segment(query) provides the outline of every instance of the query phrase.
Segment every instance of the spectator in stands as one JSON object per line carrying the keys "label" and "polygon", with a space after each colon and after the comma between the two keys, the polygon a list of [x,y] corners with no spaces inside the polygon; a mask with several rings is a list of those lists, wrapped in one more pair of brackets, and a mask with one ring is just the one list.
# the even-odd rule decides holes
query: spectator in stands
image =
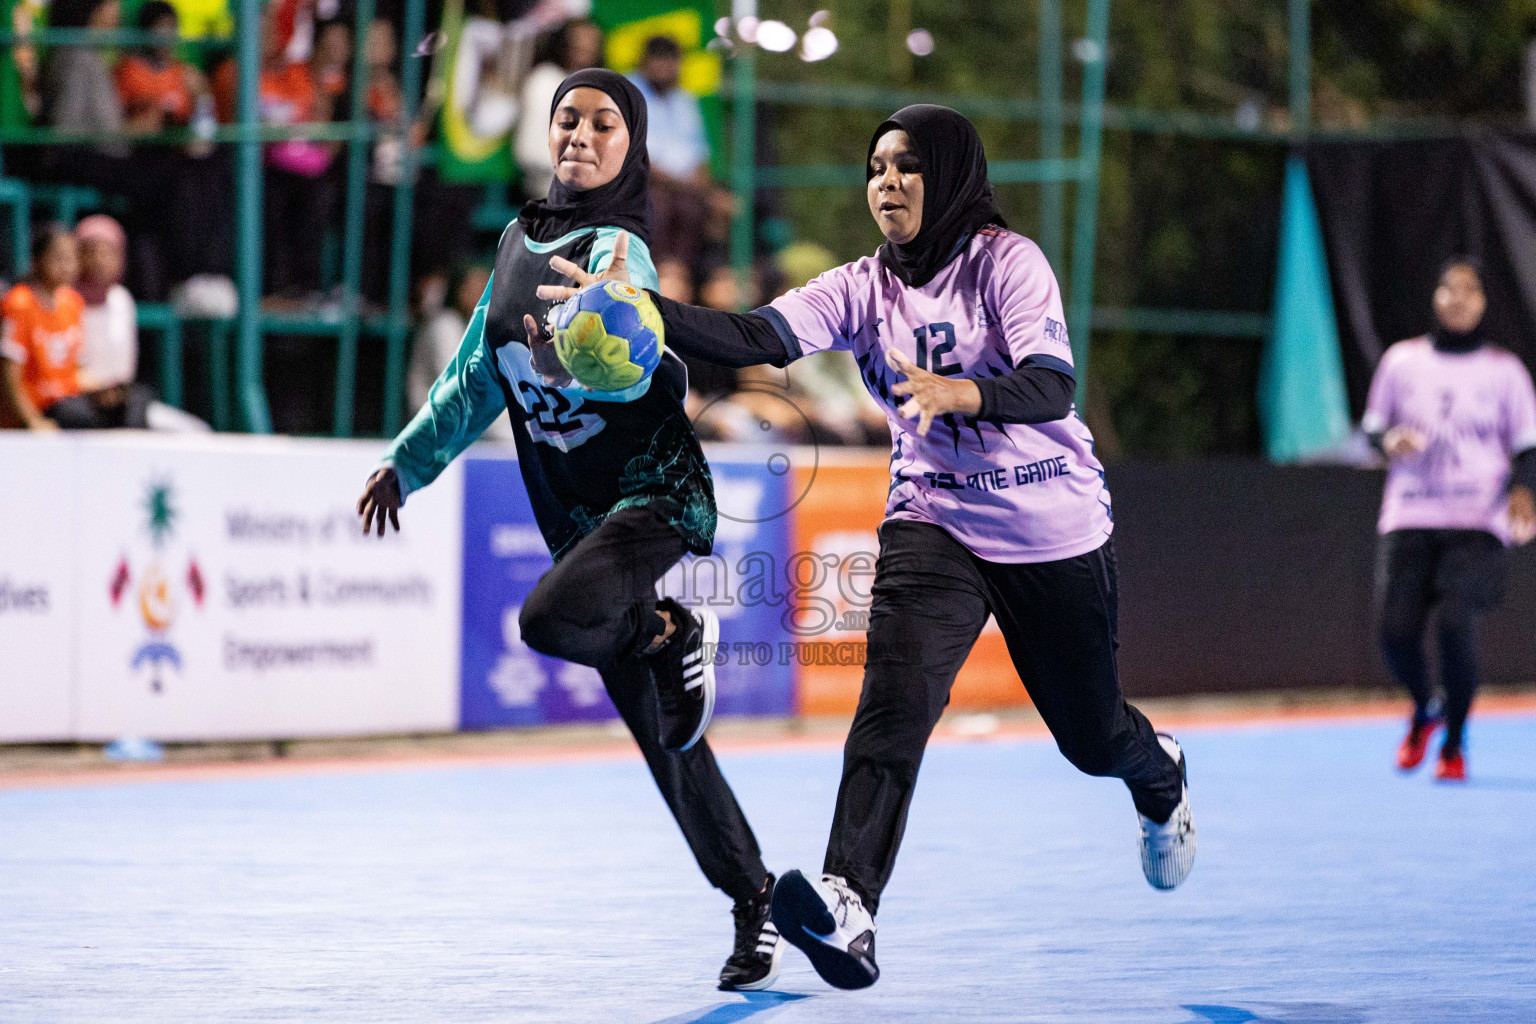
{"label": "spectator in stands", "polygon": [[699,100],[680,86],[682,51],[676,39],[660,34],[647,39],[638,73],[630,76],[646,99],[650,124],[648,150],[652,166],[651,183],[654,223],[652,250],[658,260],[675,257],[692,266],[697,265],[711,185],[708,173],[709,152]]}
{"label": "spectator in stands", "polygon": [[73,285],[79,275],[79,253],[75,237],[63,225],[45,224],[35,234],[32,248],[33,274],[10,290],[0,302],[0,365],[0,403],[11,418],[31,430],[88,429],[119,426],[146,427],[147,396],[142,390],[116,394],[101,391],[82,369],[84,301]]}
{"label": "spectator in stands", "polygon": [[352,41],[350,25],[345,20],[333,19],[318,23],[315,28],[315,37],[309,61],[310,75],[316,86],[318,102],[315,113],[315,121],[337,120],[339,114],[345,114],[346,102],[351,76]]}
{"label": "spectator in stands", "polygon": [[[405,139],[402,135],[400,121],[405,98],[395,69],[398,49],[393,23],[379,17],[370,24],[365,40],[365,57],[368,70],[367,105],[370,118],[379,130],[373,146],[365,200],[364,254],[361,285],[363,295],[371,302],[381,304],[387,301],[390,269],[392,216],[395,186],[402,182]],[[421,146],[426,132],[419,124],[408,128],[412,145]]]}
{"label": "spectator in stands", "polygon": [[[265,245],[265,285],[274,305],[291,307],[317,303],[322,282],[321,253],[326,228],[330,224],[336,204],[336,185],[327,173],[333,161],[337,144],[290,138],[267,146],[264,183]],[[260,116],[264,125],[289,126],[328,119],[333,105],[315,79],[314,68],[335,60],[330,50],[319,64],[289,61],[285,50],[287,39],[274,21],[285,6],[275,3],[264,12],[262,39],[263,66],[260,75]]]}
{"label": "spectator in stands", "polygon": [[108,215],[96,214],[85,218],[76,225],[74,234],[79,246],[80,274],[76,288],[85,304],[82,315],[83,341],[80,362],[85,376],[101,388],[124,386],[133,383],[137,368],[137,310],[135,300],[121,282],[126,257],[127,237],[121,225]]}
{"label": "spectator in stands", "polygon": [[[41,114],[41,95],[39,89],[39,60],[38,49],[25,40],[33,30],[36,22],[47,8],[41,0],[17,0],[11,8],[10,28],[17,35],[17,42],[11,48],[10,53],[16,72],[20,106],[28,117],[35,118]],[[6,111],[8,116],[13,108]]]}
{"label": "spectator in stands", "polygon": [[[412,408],[426,408],[431,386],[457,353],[474,312],[490,280],[490,268],[482,264],[460,268],[448,279],[447,300],[433,311],[423,310],[424,322],[414,341],[408,384],[408,398]],[[508,417],[498,417],[482,436],[510,441],[515,437]]]}
{"label": "spectator in stands", "polygon": [[543,114],[552,106],[558,86],[570,74],[582,69],[601,66],[603,39],[601,29],[586,19],[575,19],[567,22],[546,40],[547,52],[528,74],[522,86],[520,108],[522,115],[515,133],[514,153],[522,174],[522,188],[529,199],[543,199],[547,193],[553,174],[549,159],[547,126]]}
{"label": "spectator in stands", "polygon": [[207,423],[154,399],[153,390],[135,381],[138,364],[137,304],[121,282],[127,251],[127,237],[121,225],[109,216],[98,214],[84,218],[73,231],[79,247],[80,274],[76,288],[85,303],[82,315],[83,340],[80,361],[83,378],[96,389],[90,398],[99,410],[113,411],[144,405],[144,423],[152,429],[178,431],[208,431]]}
{"label": "spectator in stands", "polygon": [[169,127],[186,127],[191,123],[199,103],[209,103],[207,83],[197,68],[176,58],[175,45],[180,30],[176,11],[167,0],[149,0],[139,9],[138,28],[162,36],[163,42],[130,52],[119,60],[114,71],[116,86],[126,123],[130,130],[154,133]]}
{"label": "spectator in stands", "polygon": [[[52,47],[42,73],[43,118],[47,124],[71,132],[115,134],[124,131],[123,111],[102,47],[85,44]],[[53,0],[49,8],[50,27],[107,30],[120,28],[120,0]],[[111,158],[114,162],[126,160],[129,146],[120,140],[94,142],[95,152],[84,156],[74,147],[60,147],[56,157],[57,171],[74,172],[69,179],[93,183],[99,168],[109,176],[119,167],[102,168],[103,158]]]}
{"label": "spectator in stands", "polygon": [[127,52],[117,63],[114,76],[128,131],[150,134],[191,126],[199,137],[187,146],[147,142],[136,146],[131,161],[132,176],[141,183],[129,195],[135,244],[132,261],[135,289],[154,300],[165,298],[174,285],[200,274],[227,274],[232,267],[231,184],[227,154],[218,152],[208,140],[216,126],[208,81],[196,67],[177,58],[175,44],[180,32],[177,10],[164,0],[150,0],[138,11],[138,28],[160,35],[162,42]]}

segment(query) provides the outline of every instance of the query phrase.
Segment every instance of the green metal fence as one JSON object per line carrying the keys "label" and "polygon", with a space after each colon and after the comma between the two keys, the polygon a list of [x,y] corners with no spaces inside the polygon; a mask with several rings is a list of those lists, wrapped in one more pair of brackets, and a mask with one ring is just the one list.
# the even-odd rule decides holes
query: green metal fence
{"label": "green metal fence", "polygon": [[[383,317],[362,317],[360,295],[368,153],[381,128],[370,122],[366,102],[366,31],[374,16],[374,0],[357,0],[355,8],[350,122],[277,127],[261,125],[258,114],[260,0],[236,0],[235,48],[239,69],[237,122],[215,130],[210,141],[235,148],[236,285],[240,301],[233,324],[216,324],[208,334],[215,424],[223,429],[235,425],[227,407],[228,361],[224,339],[232,325],[235,335],[233,391],[240,429],[264,434],[272,430],[262,366],[265,336],[273,334],[300,335],[335,340],[337,368],[332,406],[332,433],[340,438],[353,435],[359,339],[364,336],[380,339],[385,347],[384,432],[393,434],[400,426],[408,326],[407,301],[414,176],[420,161],[409,132],[421,88],[421,56],[413,52],[413,41],[423,36],[425,0],[406,0],[401,50],[404,103],[399,124],[382,129],[397,131],[404,142],[403,182],[396,186],[391,214],[388,311]],[[262,146],[286,139],[337,141],[346,144],[346,185],[342,230],[341,302],[338,313],[275,314],[262,311]],[[131,46],[162,42],[154,32],[45,29],[26,34],[0,33],[0,44]],[[161,333],[163,396],[178,405],[181,394],[181,323],[169,307],[148,305],[141,311],[141,325]],[[0,177],[0,204],[12,208],[14,263],[20,271],[27,266],[26,231],[37,199],[48,187]],[[0,127],[0,141],[10,144],[86,144],[109,140],[104,136],[36,127]],[[135,143],[183,145],[197,138],[189,129],[130,137]],[[71,221],[78,205],[65,206],[80,190],[53,197],[55,213]],[[181,39],[177,44],[193,48],[229,46],[224,39]]]}
{"label": "green metal fence", "polygon": [[[424,155],[409,143],[422,85],[423,57],[412,48],[425,32],[425,0],[406,0],[402,33],[402,87],[406,102],[396,127],[405,143],[402,183],[395,186],[389,221],[390,249],[387,313],[363,318],[359,300],[368,147],[382,130],[366,114],[364,38],[375,0],[359,0],[356,5],[352,121],[274,128],[259,124],[257,106],[261,0],[234,0],[237,17],[234,43],[240,62],[238,122],[217,129],[212,140],[236,150],[237,318],[208,332],[217,426],[259,432],[272,430],[261,366],[265,336],[280,334],[335,339],[337,366],[331,430],[337,437],[353,434],[359,342],[370,338],[384,345],[383,433],[398,431],[404,409],[410,241],[415,175]],[[1291,130],[1284,132],[1242,126],[1230,117],[1184,111],[1142,110],[1106,104],[1104,92],[1110,0],[1086,0],[1085,33],[1076,50],[1083,63],[1082,94],[1074,103],[1063,96],[1063,0],[1038,0],[1037,96],[1030,98],[948,95],[861,86],[760,81],[750,46],[738,49],[721,94],[731,105],[730,184],[738,203],[731,239],[733,261],[745,273],[754,252],[753,198],[759,190],[825,186],[862,187],[865,173],[860,165],[758,166],[754,143],[757,103],[887,112],[914,102],[941,102],[970,116],[1037,125],[1039,159],[992,161],[991,178],[998,183],[1039,184],[1040,244],[1055,266],[1064,268],[1070,333],[1079,370],[1079,402],[1087,376],[1091,330],[1126,330],[1183,335],[1261,338],[1269,333],[1269,312],[1093,306],[1098,182],[1105,130],[1292,145],[1317,135],[1310,124],[1309,0],[1289,0]],[[262,312],[262,145],[287,138],[344,142],[347,184],[342,231],[342,301],[339,313],[302,315]],[[26,266],[27,221],[35,207],[46,206],[65,219],[95,200],[89,190],[26,183],[0,176],[0,205],[13,209],[11,244],[18,267]],[[46,29],[23,36],[0,31],[0,43],[144,45],[160,40],[149,32]],[[163,388],[168,399],[180,396],[180,323],[168,307],[144,307],[142,326],[161,332]],[[0,141],[10,144],[91,143],[102,137],[43,128],[3,126]],[[1352,135],[1442,135],[1464,130],[1450,121],[1415,121],[1376,125]],[[195,138],[188,129],[133,140],[183,145]],[[232,376],[226,338],[233,333],[233,409],[217,383]],[[1069,242],[1065,190],[1070,184],[1076,191]],[[187,47],[229,46],[229,40],[179,40]],[[755,0],[734,0],[735,15],[755,14]],[[1067,127],[1075,129],[1077,155],[1066,155]]]}

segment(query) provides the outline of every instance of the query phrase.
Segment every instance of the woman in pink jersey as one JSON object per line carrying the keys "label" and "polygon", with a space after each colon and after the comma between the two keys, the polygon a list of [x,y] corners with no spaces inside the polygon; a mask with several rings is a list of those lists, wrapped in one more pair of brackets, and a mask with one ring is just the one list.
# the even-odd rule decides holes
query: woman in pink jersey
{"label": "woman in pink jersey", "polygon": [[[773,917],[782,935],[805,952],[820,975],[837,988],[862,988],[877,980],[873,915],[892,870],[926,743],[948,700],[951,684],[989,616],[995,616],[1025,687],[1066,757],[1086,773],[1125,779],[1140,817],[1143,869],[1150,884],[1167,890],[1184,881],[1196,846],[1179,746],[1124,700],[1116,672],[1116,574],[1109,495],[1088,428],[1072,409],[1074,374],[1057,281],[1037,245],[1007,229],[993,201],[981,140],[966,118],[942,106],[918,105],[900,110],[876,130],[869,146],[867,195],[872,216],[887,240],[877,254],[837,268],[750,314],[727,314],[657,298],[670,346],[687,356],[728,365],[785,364],[811,352],[852,350],[869,389],[888,414],[893,444],[892,477],[873,591],[863,692],[845,747],[845,763],[829,844],[820,880],[792,870],[774,888]],[[582,285],[596,279],[563,260],[555,266]],[[545,297],[565,297],[572,290],[552,288]]]}
{"label": "woman in pink jersey", "polygon": [[[1383,652],[1389,670],[1412,695],[1415,707],[1409,730],[1397,753],[1397,766],[1407,772],[1421,764],[1434,731],[1443,724],[1445,732],[1435,775],[1441,781],[1465,780],[1464,726],[1479,680],[1477,634],[1481,617],[1502,599],[1506,544],[1528,542],[1536,532],[1536,396],[1528,370],[1516,356],[1486,344],[1482,324],[1486,301],[1479,270],[1473,261],[1458,257],[1446,265],[1433,298],[1437,325],[1428,336],[1397,343],[1384,354],[1374,377],[1362,426],[1390,463],[1379,525],[1378,598]],[[1437,609],[1444,699],[1438,709],[1429,681],[1423,645],[1427,618]]]}

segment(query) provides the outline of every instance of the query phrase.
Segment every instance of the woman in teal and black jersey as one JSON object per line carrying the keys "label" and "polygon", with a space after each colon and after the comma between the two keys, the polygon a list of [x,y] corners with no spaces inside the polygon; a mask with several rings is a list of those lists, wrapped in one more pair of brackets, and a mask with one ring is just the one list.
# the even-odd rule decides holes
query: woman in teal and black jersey
{"label": "woman in teal and black jersey", "polygon": [[600,393],[555,383],[552,347],[541,334],[551,303],[536,298],[537,287],[565,280],[548,263],[554,255],[596,272],[621,265],[638,285],[658,287],[647,245],[650,229],[645,102],[633,84],[611,70],[587,69],[565,78],[552,104],[549,142],[555,177],[546,200],[528,203],[500,240],[494,272],[454,359],[432,387],[427,403],[394,442],[358,502],[365,529],[398,526],[398,510],[410,492],[427,485],[505,409],[511,414],[522,473],[538,525],[555,561],[524,604],[520,619],[523,640],[535,651],[597,668],[707,878],[735,900],[736,944],[721,974],[721,989],[763,989],[773,982],[781,949],[768,915],[772,886],[754,835],[702,736],[712,715],[718,622],[709,611],[691,612],[672,599],[656,600],[656,583],[686,552],[710,553],[717,515],[710,473],[685,409],[686,371],[677,356],[667,352],[653,375],[623,392]]}

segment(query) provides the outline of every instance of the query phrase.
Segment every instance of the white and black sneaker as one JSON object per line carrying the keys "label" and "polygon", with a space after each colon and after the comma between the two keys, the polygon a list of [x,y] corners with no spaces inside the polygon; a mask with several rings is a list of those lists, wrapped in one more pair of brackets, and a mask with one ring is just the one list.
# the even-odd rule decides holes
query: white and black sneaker
{"label": "white and black sneaker", "polygon": [[1188,792],[1186,761],[1181,747],[1173,736],[1157,732],[1158,740],[1163,749],[1177,764],[1184,782],[1180,801],[1166,822],[1159,824],[1138,813],[1140,828],[1140,856],[1145,877],[1153,887],[1163,890],[1172,890],[1184,881],[1191,871],[1196,852],[1196,831],[1193,823]]}
{"label": "white and black sneaker", "polygon": [[719,621],[715,614],[707,609],[691,612],[673,599],[667,598],[658,603],[659,608],[667,611],[675,624],[674,633],[660,649],[651,655],[657,689],[659,742],[668,752],[688,751],[703,736],[712,718],[716,695],[714,658],[719,645]]}
{"label": "white and black sneaker", "polygon": [[736,902],[732,911],[735,927],[735,938],[733,951],[720,972],[719,989],[729,991],[759,991],[769,988],[778,977],[783,948],[779,933],[771,918],[771,899],[775,884],[775,877],[770,873],[761,892],[750,899]]}
{"label": "white and black sneaker", "polygon": [[840,876],[823,875],[819,881],[808,880],[799,870],[791,870],[778,881],[772,896],[772,917],[781,935],[807,955],[816,971],[828,984],[841,989],[858,989],[868,987],[878,980],[880,971],[875,961],[875,923],[860,899]]}

